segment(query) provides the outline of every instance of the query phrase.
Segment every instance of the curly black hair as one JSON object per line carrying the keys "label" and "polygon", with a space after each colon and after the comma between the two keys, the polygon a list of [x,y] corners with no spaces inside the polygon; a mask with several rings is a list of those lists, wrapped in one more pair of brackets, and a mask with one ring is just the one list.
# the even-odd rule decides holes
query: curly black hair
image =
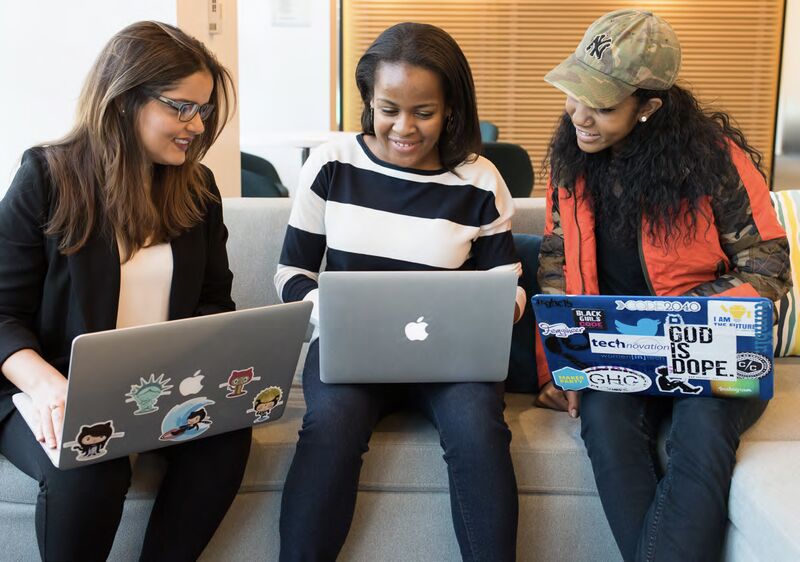
{"label": "curly black hair", "polygon": [[749,155],[763,177],[761,153],[748,144],[741,130],[736,127],[725,112],[705,110],[689,90],[675,85],[665,91],[639,89],[632,94],[643,104],[652,97],[662,99],[662,107],[650,116],[646,123],[637,122],[632,131],[613,153],[610,148],[594,154],[583,152],[577,145],[575,128],[566,112],[559,120],[545,159],[545,167],[549,166],[553,186],[565,187],[572,194],[578,177],[586,178],[586,191],[591,200],[597,220],[607,221],[611,235],[621,240],[634,240],[644,215],[650,224],[647,234],[653,242],[668,247],[675,233],[683,231],[688,241],[695,230],[702,197],[725,197],[740,181],[733,165],[727,143],[731,140]]}

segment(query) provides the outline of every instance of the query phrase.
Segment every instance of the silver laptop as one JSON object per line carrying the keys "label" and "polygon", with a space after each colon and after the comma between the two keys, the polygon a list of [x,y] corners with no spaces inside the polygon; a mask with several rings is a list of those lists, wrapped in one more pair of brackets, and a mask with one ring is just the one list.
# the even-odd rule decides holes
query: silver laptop
{"label": "silver laptop", "polygon": [[320,377],[324,383],[380,383],[502,381],[507,375],[517,281],[516,273],[507,271],[396,272],[326,272],[321,274],[319,283],[320,351]]}
{"label": "silver laptop", "polygon": [[[59,449],[43,447],[55,466],[66,469],[277,420],[283,413],[312,309],[311,303],[301,302],[257,308],[123,329],[81,335],[73,339],[63,433]],[[32,428],[36,417],[30,398],[23,392],[12,397],[17,408]]]}

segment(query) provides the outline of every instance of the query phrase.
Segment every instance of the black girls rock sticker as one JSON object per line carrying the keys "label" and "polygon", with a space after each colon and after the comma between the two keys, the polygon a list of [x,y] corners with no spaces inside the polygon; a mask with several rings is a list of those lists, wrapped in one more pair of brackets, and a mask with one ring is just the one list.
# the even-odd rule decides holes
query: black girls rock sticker
{"label": "black girls rock sticker", "polygon": [[116,432],[113,424],[113,419],[97,423],[90,425],[82,425],[73,441],[63,443],[63,448],[69,449],[77,453],[76,461],[86,461],[99,459],[107,454],[107,446],[109,441],[114,438],[122,438],[126,434],[123,432]]}

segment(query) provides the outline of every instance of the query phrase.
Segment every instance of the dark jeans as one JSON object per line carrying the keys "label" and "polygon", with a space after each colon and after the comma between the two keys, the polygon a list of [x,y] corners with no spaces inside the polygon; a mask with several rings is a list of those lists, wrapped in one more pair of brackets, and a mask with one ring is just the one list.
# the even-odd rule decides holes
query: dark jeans
{"label": "dark jeans", "polygon": [[[767,401],[702,397],[670,398],[591,392],[583,393],[581,406],[582,434],[592,465],[601,501],[615,539],[625,561],[712,561],[720,559],[727,517],[727,503],[735,457],[741,434],[760,417],[767,405]],[[659,423],[671,410],[672,420],[666,442],[668,460],[664,472],[659,466],[655,449]]]}
{"label": "dark jeans", "polygon": [[[0,452],[21,470],[39,482],[40,490],[37,499],[35,521],[40,554],[45,561],[100,561],[108,558],[121,517],[123,504],[132,477],[128,456],[87,466],[62,471],[54,467],[19,413],[15,410],[0,426]],[[155,452],[167,461],[167,470],[156,499],[144,539],[141,560],[191,561],[197,559],[211,538],[237,493],[249,453],[252,429],[248,428],[161,449]]]}
{"label": "dark jeans", "polygon": [[285,483],[280,519],[281,561],[335,560],[344,543],[353,517],[362,460],[374,427],[383,416],[400,404],[414,404],[438,428],[449,475],[451,508],[456,534],[464,560],[515,560],[518,509],[516,484],[509,449],[511,434],[502,417],[504,407],[500,385],[484,383],[389,385],[332,385],[321,383],[319,377],[319,347],[316,341],[311,344],[305,366],[303,384],[307,409],[294,458]]}

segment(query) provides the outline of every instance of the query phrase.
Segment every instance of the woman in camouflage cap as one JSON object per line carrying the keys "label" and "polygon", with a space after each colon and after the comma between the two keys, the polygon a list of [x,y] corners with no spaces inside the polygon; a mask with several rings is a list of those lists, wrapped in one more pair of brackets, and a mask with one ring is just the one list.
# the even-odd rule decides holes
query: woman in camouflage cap
{"label": "woman in camouflage cap", "polygon": [[[547,223],[540,256],[539,280],[543,293],[582,294],[763,296],[777,301],[790,287],[787,239],[774,214],[758,154],[725,114],[705,112],[691,92],[675,84],[681,61],[680,45],[672,28],[655,14],[636,10],[621,10],[604,15],[591,25],[575,52],[544,78],[567,95],[565,110],[550,145]],[[537,399],[538,405],[582,414],[582,434],[593,468],[601,500],[624,560],[714,560],[720,558],[727,516],[727,500],[740,434],[759,418],[768,403],[757,399],[677,397],[671,398],[598,392],[564,394],[547,381]],[[670,459],[662,472],[655,454],[658,423],[670,412],[673,420],[666,440]],[[548,373],[542,354],[539,373]]]}

